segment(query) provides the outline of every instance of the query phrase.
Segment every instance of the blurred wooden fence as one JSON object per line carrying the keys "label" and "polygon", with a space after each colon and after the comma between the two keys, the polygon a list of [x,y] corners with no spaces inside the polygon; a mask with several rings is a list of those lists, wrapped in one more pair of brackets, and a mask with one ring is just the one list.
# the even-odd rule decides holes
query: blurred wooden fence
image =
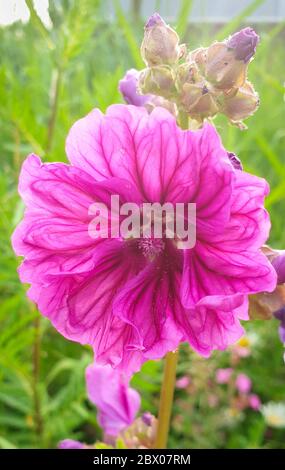
{"label": "blurred wooden fence", "polygon": [[[252,4],[254,0],[192,0],[192,5],[190,17],[191,22],[202,22],[225,23],[234,17],[240,14],[244,9]],[[177,0],[121,0],[121,5],[124,11],[129,11],[140,10],[141,17],[146,18],[154,12],[158,10],[162,16],[169,20],[175,20],[181,5],[181,1]],[[247,22],[279,22],[285,20],[285,0],[265,0],[256,9],[252,14],[248,16]],[[106,0],[104,3],[104,11],[111,19],[114,15],[113,0]]]}

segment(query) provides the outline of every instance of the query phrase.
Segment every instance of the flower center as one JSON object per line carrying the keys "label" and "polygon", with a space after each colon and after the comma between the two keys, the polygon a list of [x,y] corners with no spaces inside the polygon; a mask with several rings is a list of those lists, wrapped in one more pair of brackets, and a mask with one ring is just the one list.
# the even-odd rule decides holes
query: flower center
{"label": "flower center", "polygon": [[150,238],[142,238],[138,240],[138,248],[142,251],[143,255],[151,261],[152,261],[164,250],[165,244],[162,239]]}

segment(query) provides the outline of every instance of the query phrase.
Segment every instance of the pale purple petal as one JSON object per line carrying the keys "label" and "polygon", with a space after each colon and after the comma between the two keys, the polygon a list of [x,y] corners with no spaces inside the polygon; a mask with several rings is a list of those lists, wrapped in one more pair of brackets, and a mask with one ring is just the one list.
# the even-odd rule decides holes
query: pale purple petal
{"label": "pale purple petal", "polygon": [[84,444],[78,441],[70,439],[66,439],[59,442],[58,447],[60,449],[84,449]]}
{"label": "pale purple petal", "polygon": [[235,55],[236,60],[242,60],[246,63],[249,62],[253,55],[255,54],[257,45],[259,41],[259,37],[253,29],[248,26],[232,35],[227,41],[226,43],[229,48],[234,49]]}
{"label": "pale purple petal", "polygon": [[278,256],[277,256],[273,259],[272,264],[277,273],[278,279],[278,284],[280,284],[285,283],[285,251],[283,250],[279,252]]}
{"label": "pale purple petal", "polygon": [[131,69],[126,72],[124,77],[119,81],[119,90],[127,104],[138,106],[145,106],[150,100],[153,95],[143,95],[138,92],[138,81],[140,72],[135,69]]}
{"label": "pale purple petal", "polygon": [[117,436],[122,430],[131,425],[140,407],[141,402],[139,393],[129,386],[128,379],[125,378],[123,374],[108,365],[102,366],[95,363],[87,367],[86,372],[86,380],[89,399],[95,404],[98,409],[98,422],[103,429],[106,435]]}

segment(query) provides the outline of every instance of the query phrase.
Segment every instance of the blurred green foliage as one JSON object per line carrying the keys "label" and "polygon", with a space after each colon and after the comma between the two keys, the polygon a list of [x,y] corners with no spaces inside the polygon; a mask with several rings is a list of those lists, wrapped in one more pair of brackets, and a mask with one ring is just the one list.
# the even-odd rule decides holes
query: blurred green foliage
{"label": "blurred green foliage", "polygon": [[[20,284],[16,270],[19,262],[12,252],[10,241],[11,233],[23,214],[23,207],[17,193],[17,180],[22,161],[29,152],[36,152],[46,161],[65,161],[64,143],[68,131],[73,122],[97,106],[104,111],[112,103],[121,101],[117,88],[118,81],[128,67],[142,67],[138,44],[142,38],[143,22],[138,13],[125,15],[118,0],[114,0],[115,21],[107,22],[102,12],[103,3],[98,0],[51,0],[49,13],[53,24],[51,31],[46,29],[33,9],[32,1],[26,0],[31,12],[31,21],[25,25],[19,23],[0,29],[0,155],[0,228],[1,244],[0,267],[0,447],[55,447],[61,438],[78,438],[91,443],[101,435],[96,422],[96,411],[86,399],[84,372],[86,366],[93,358],[90,350],[62,338],[25,298],[25,287]],[[272,219],[271,242],[276,246],[285,247],[285,170],[284,153],[285,133],[284,78],[284,23],[275,26],[258,25],[261,41],[256,58],[250,69],[250,77],[261,96],[261,108],[248,122],[249,129],[245,133],[227,125],[223,118],[217,121],[225,146],[239,155],[243,162],[246,170],[267,178],[271,185],[271,193],[267,200]],[[226,425],[221,417],[229,405],[225,395],[219,408],[208,408],[207,397],[211,390],[211,379],[217,367],[226,367],[229,360],[229,353],[216,353],[209,361],[199,360],[184,347],[179,366],[179,375],[188,373],[195,378],[202,370],[202,379],[209,387],[203,386],[203,393],[194,394],[177,391],[170,441],[171,447],[285,447],[284,432],[268,430],[260,413],[249,411],[230,426]],[[247,329],[256,331],[260,339],[258,349],[236,366],[252,377],[255,392],[259,393],[263,402],[285,400],[285,375],[282,350],[277,333],[277,321],[247,324]],[[245,12],[224,27],[191,25],[191,2],[182,0],[176,24],[182,37],[192,48],[209,43],[239,28],[248,14],[262,2],[252,2],[251,10]],[[142,395],[142,408],[156,413],[161,379],[161,363],[149,362],[132,381]]]}

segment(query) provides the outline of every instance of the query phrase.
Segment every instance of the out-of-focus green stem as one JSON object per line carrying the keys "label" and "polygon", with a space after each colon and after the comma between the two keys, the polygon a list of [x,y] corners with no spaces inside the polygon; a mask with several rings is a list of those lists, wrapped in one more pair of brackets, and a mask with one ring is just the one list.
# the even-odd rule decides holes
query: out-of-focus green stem
{"label": "out-of-focus green stem", "polygon": [[178,120],[177,118],[178,125],[182,128],[180,129],[187,130],[189,127],[189,115],[186,113],[182,111],[180,111],[178,115]]}
{"label": "out-of-focus green stem", "polygon": [[51,110],[47,130],[47,138],[46,145],[45,149],[48,154],[51,149],[53,140],[56,121],[57,120],[58,108],[62,76],[62,68],[59,66],[55,71],[54,79],[51,86]]}
{"label": "out-of-focus green stem", "polygon": [[175,384],[176,380],[176,369],[178,358],[178,350],[175,352],[169,352],[166,356],[165,360],[164,375],[161,390],[158,419],[158,423],[156,439],[154,448],[158,449],[162,449],[167,448],[167,444],[173,400]]}
{"label": "out-of-focus green stem", "polygon": [[48,47],[51,49],[55,49],[55,45],[51,39],[49,32],[38,15],[35,9],[33,2],[33,0],[25,0],[27,6],[29,10],[31,18],[31,20],[40,33],[47,43]]}
{"label": "out-of-focus green stem", "polygon": [[34,338],[32,354],[32,365],[33,369],[32,376],[32,383],[31,381],[33,395],[34,413],[34,418],[35,428],[36,434],[38,439],[41,440],[43,435],[43,420],[41,406],[41,400],[39,391],[40,373],[41,344],[41,319],[38,311],[35,306],[32,302],[28,301],[28,305],[31,312],[32,312],[36,315],[33,321],[34,333]]}

